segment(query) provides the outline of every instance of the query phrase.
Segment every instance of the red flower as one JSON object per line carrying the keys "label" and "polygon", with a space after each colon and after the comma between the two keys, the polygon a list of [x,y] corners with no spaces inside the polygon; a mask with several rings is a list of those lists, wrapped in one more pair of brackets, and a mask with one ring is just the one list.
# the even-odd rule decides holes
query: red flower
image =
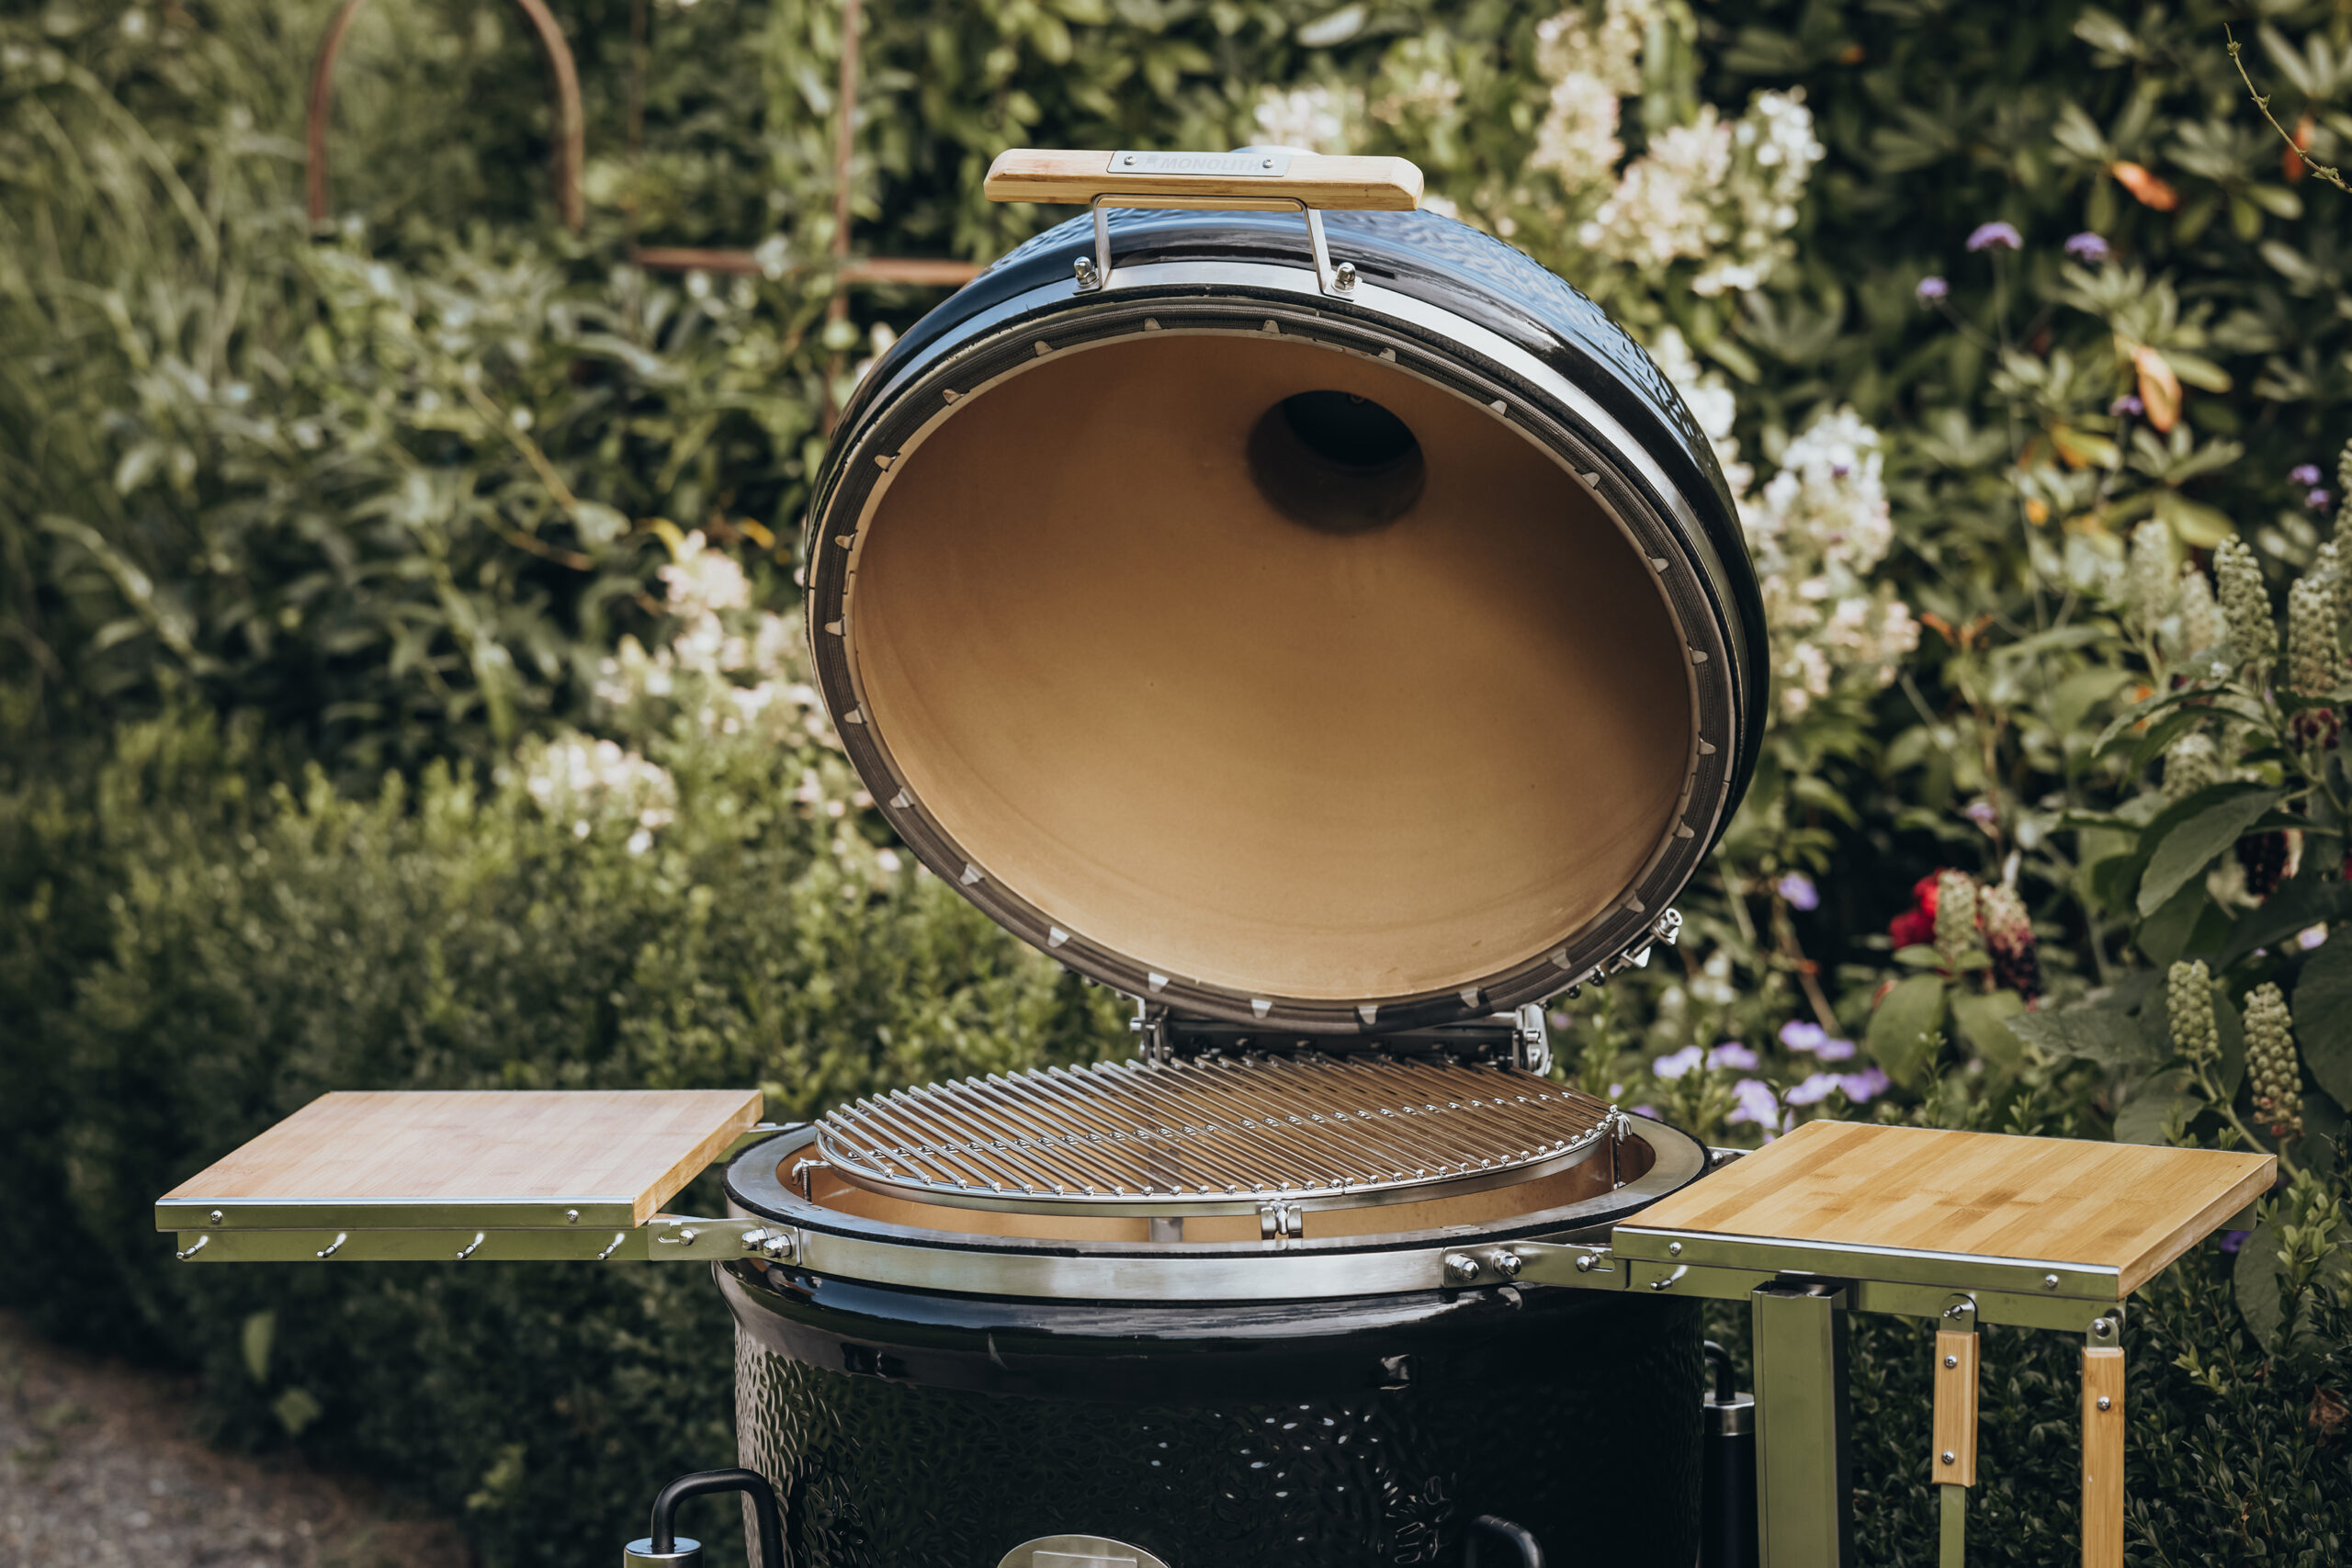
{"label": "red flower", "polygon": [[1940,867],[1921,879],[1913,886],[1914,908],[1932,919],[1938,911],[1939,882],[1944,873]]}
{"label": "red flower", "polygon": [[1912,889],[1913,908],[1895,918],[1889,927],[1889,936],[1894,948],[1932,944],[1939,900],[1939,881],[1943,873],[1939,870],[1920,879]]}

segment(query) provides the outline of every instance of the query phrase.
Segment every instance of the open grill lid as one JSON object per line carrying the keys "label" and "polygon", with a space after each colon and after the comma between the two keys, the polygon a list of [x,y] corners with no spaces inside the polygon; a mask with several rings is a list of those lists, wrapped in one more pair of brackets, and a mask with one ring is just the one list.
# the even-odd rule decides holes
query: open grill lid
{"label": "open grill lid", "polygon": [[[1025,245],[922,321],[869,373],[843,419],[808,515],[808,621],[820,682],[847,751],[896,829],[924,862],[1005,927],[1078,970],[1176,1016],[1262,1027],[1266,1041],[1374,1036],[1487,1018],[1641,958],[1679,924],[1668,904],[1720,834],[1753,761],[1764,671],[1754,579],[1708,446],[1663,375],[1585,299],[1509,248],[1425,212],[1335,212],[1320,264],[1297,217],[1188,210],[1069,226]],[[1347,193],[1300,155],[1263,200],[1340,207]],[[1074,201],[1118,191],[1109,175],[1068,185]]]}

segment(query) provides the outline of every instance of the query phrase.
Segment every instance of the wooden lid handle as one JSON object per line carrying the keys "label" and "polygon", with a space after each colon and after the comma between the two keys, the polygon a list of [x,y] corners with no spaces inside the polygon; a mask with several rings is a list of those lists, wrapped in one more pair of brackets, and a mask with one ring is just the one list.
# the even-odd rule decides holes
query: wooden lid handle
{"label": "wooden lid handle", "polygon": [[1090,205],[1101,197],[1159,197],[1204,207],[1265,202],[1322,209],[1416,210],[1424,184],[1419,166],[1401,157],[1330,156],[1263,150],[1240,153],[1015,150],[999,153],[986,177],[983,193],[989,200]]}

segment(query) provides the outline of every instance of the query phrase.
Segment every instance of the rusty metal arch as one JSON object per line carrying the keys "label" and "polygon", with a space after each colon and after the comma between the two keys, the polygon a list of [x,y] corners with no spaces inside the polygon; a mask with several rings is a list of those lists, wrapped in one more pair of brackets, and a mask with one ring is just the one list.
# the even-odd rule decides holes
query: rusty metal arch
{"label": "rusty metal arch", "polygon": [[[582,179],[584,161],[584,116],[576,63],[558,21],[542,0],[514,0],[537,33],[548,58],[557,120],[552,172],[556,202],[562,223],[577,233],[585,226]],[[329,176],[326,143],[334,66],[346,33],[368,0],[344,0],[326,28],[311,74],[308,99],[306,173],[309,219],[314,230],[329,223]]]}

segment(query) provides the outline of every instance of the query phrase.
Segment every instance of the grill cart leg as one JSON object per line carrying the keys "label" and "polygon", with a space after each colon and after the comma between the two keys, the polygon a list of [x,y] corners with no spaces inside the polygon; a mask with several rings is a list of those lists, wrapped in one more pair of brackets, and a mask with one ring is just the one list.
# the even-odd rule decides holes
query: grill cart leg
{"label": "grill cart leg", "polygon": [[1824,1283],[1775,1282],[1752,1292],[1758,1455],[1758,1533],[1762,1568],[1845,1568],[1851,1561],[1849,1460],[1847,1436],[1846,1289]]}
{"label": "grill cart leg", "polygon": [[1978,1342],[1975,1302],[1966,1295],[1955,1295],[1940,1319],[1935,1349],[1932,1473],[1938,1484],[1941,1507],[1940,1568],[1964,1568],[1967,1490],[1975,1483],[1978,1404]]}
{"label": "grill cart leg", "polygon": [[1711,1339],[1702,1346],[1712,1374],[1712,1385],[1702,1404],[1702,1548],[1698,1568],[1756,1568],[1758,1541],[1755,1402],[1752,1396],[1736,1392],[1734,1366],[1727,1349]]}
{"label": "grill cart leg", "polygon": [[2123,1562],[2123,1469],[2125,1367],[2119,1320],[2102,1315],[2087,1331],[2083,1353],[2082,1560],[2085,1568],[2121,1568]]}

